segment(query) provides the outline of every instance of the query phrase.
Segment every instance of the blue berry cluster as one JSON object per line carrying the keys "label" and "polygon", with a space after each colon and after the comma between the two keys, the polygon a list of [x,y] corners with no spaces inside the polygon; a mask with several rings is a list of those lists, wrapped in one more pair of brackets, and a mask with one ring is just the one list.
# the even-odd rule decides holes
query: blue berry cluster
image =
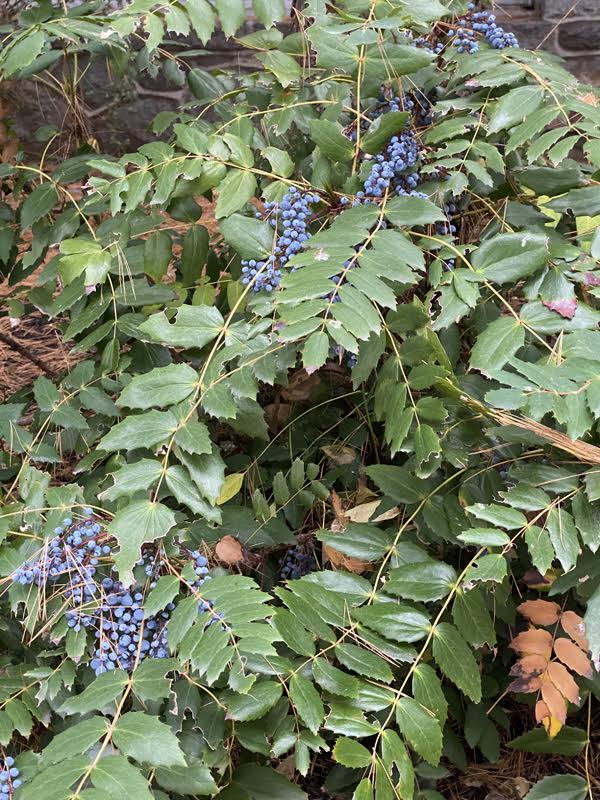
{"label": "blue berry cluster", "polygon": [[519,47],[518,38],[511,32],[505,31],[501,26],[497,25],[495,15],[484,11],[477,11],[477,3],[468,3],[469,16],[459,20],[459,28],[454,35],[454,43],[459,52],[473,53],[480,49],[475,39],[475,33],[483,34],[491,48],[500,49]]}
{"label": "blue berry cluster", "polygon": [[90,665],[97,675],[118,667],[130,672],[145,657],[166,658],[168,654],[166,631],[166,624],[175,607],[174,603],[169,603],[164,610],[145,620],[143,606],[144,596],[141,590],[130,592],[119,582],[108,577],[103,579],[102,586],[105,593],[105,599],[94,611],[93,618],[97,643],[95,653]]}
{"label": "blue berry cluster", "polygon": [[264,203],[264,212],[255,212],[258,219],[266,218],[277,233],[273,252],[266,261],[242,260],[242,283],[246,285],[252,283],[254,292],[265,291],[270,292],[279,285],[282,275],[281,268],[296,254],[300,251],[303,245],[310,237],[308,223],[312,214],[311,205],[319,202],[319,195],[301,192],[295,187],[291,187],[280,203],[268,202]]}
{"label": "blue berry cluster", "polygon": [[26,561],[12,574],[12,581],[23,585],[33,584],[45,586],[48,581],[66,580],[65,596],[73,602],[79,603],[88,601],[96,593],[97,587],[93,579],[101,559],[112,553],[111,548],[107,543],[107,535],[99,521],[93,520],[93,510],[87,507],[84,511],[84,519],[75,524],[70,517],[65,518],[62,525],[55,528],[53,538],[45,544],[39,558],[34,562]]}
{"label": "blue berry cluster", "polygon": [[363,202],[367,199],[381,198],[386,192],[394,192],[400,195],[415,194],[415,190],[420,181],[418,172],[413,171],[419,159],[419,147],[412,131],[408,127],[399,135],[393,136],[383,152],[376,155],[369,175],[364,183],[364,189],[357,193],[358,200]]}
{"label": "blue berry cluster", "polygon": [[[144,658],[164,658],[169,656],[166,625],[176,605],[170,603],[157,614],[147,617],[144,611],[144,602],[146,591],[153,589],[166,564],[156,548],[144,548],[136,565],[137,585],[127,590],[121,582],[110,576],[116,570],[112,563],[112,548],[101,520],[94,518],[92,509],[86,508],[81,521],[74,522],[71,517],[66,517],[61,525],[54,530],[54,537],[45,545],[37,561],[27,561],[16,570],[12,576],[13,582],[23,585],[35,584],[44,590],[49,582],[57,586],[68,605],[65,616],[68,627],[78,633],[82,628],[93,630],[96,641],[90,665],[97,675],[119,667],[129,672]],[[192,585],[196,588],[209,579],[207,559],[198,552],[186,553],[192,559],[196,578]],[[198,612],[213,611],[210,601],[199,600]],[[213,612],[209,625],[222,616]]]}
{"label": "blue berry cluster", "polygon": [[[436,222],[436,232],[441,235],[446,235],[454,238],[457,231],[457,227],[453,220],[460,211],[459,207],[455,199],[452,197],[443,205],[445,220]],[[445,270],[450,271],[454,269],[456,264],[456,258],[444,259],[443,265]]]}
{"label": "blue berry cluster", "polygon": [[444,43],[439,41],[431,43],[427,38],[423,36],[419,36],[415,41],[416,46],[427,50],[436,55],[441,54],[445,48]]}
{"label": "blue berry cluster", "polygon": [[288,549],[286,553],[279,563],[280,576],[282,580],[292,580],[300,578],[308,574],[316,569],[316,562],[312,548],[306,543],[299,543]]}
{"label": "blue berry cluster", "polygon": [[15,765],[14,757],[7,756],[4,760],[0,762],[0,800],[8,800],[13,797],[14,792],[21,784],[21,780],[19,779],[20,771]]}

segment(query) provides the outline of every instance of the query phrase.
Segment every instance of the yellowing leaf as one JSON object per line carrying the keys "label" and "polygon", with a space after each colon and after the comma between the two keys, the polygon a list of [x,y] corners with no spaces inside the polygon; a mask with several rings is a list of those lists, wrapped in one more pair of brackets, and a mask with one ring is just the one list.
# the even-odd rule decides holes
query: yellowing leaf
{"label": "yellowing leaf", "polygon": [[218,505],[224,504],[235,496],[241,489],[245,475],[245,473],[233,473],[225,477],[221,491],[215,502]]}

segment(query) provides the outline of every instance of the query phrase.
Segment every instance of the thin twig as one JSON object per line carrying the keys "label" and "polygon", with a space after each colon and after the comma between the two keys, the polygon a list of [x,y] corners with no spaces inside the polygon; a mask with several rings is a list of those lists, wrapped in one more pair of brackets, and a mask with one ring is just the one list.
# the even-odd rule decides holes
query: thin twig
{"label": "thin twig", "polygon": [[54,371],[35,355],[29,352],[27,348],[21,344],[12,337],[0,331],[0,341],[30,361],[43,371],[49,378],[56,378]]}

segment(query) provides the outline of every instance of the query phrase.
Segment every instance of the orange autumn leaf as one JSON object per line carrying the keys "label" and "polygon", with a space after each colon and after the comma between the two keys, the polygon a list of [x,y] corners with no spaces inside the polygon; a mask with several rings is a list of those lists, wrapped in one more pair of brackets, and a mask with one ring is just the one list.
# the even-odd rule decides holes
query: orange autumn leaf
{"label": "orange autumn leaf", "polygon": [[531,654],[533,655],[527,655],[517,661],[511,668],[510,674],[514,676],[536,675],[545,671],[548,664],[548,659],[541,655]]}
{"label": "orange autumn leaf", "polygon": [[535,716],[536,722],[540,723],[546,718],[550,716],[550,712],[546,704],[543,700],[537,700],[535,707]]}
{"label": "orange autumn leaf", "polygon": [[584,652],[575,644],[570,639],[560,638],[554,642],[554,649],[557,656],[565,665],[578,674],[584,677],[591,678],[593,673],[591,662]]}
{"label": "orange autumn leaf", "polygon": [[233,535],[225,535],[217,544],[215,550],[216,555],[219,560],[225,564],[232,565],[240,562],[243,558],[243,549],[241,544]]}
{"label": "orange autumn leaf", "polygon": [[556,603],[540,599],[527,601],[519,605],[517,609],[521,614],[533,623],[537,625],[548,626],[554,624],[558,621],[560,614],[560,606]]}
{"label": "orange autumn leaf", "polygon": [[573,611],[565,611],[561,616],[561,625],[563,629],[583,651],[589,651],[589,643],[585,636],[585,624],[583,619]]}
{"label": "orange autumn leaf", "polygon": [[556,717],[563,725],[566,721],[566,715],[567,711],[566,704],[564,697],[556,687],[550,680],[542,681],[541,692],[542,697],[550,712],[551,716]]}
{"label": "orange autumn leaf", "polygon": [[509,646],[516,651],[528,654],[535,654],[549,657],[552,649],[552,637],[550,633],[544,630],[538,629],[530,629],[519,634],[510,642]]}
{"label": "orange autumn leaf", "polygon": [[580,701],[579,687],[565,666],[557,661],[552,661],[548,666],[547,672],[551,681],[564,697],[572,703],[579,705]]}

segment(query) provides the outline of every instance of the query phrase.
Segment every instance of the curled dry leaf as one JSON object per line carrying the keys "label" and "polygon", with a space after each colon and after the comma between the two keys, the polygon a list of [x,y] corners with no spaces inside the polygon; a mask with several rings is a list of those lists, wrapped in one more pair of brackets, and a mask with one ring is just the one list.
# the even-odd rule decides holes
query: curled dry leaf
{"label": "curled dry leaf", "polygon": [[372,569],[374,564],[360,559],[347,556],[328,545],[323,545],[323,551],[324,555],[335,569],[342,569],[357,574],[361,574]]}
{"label": "curled dry leaf", "polygon": [[229,565],[236,564],[243,560],[243,549],[241,544],[233,535],[226,535],[218,542],[215,549],[215,553],[218,559],[222,562]]}
{"label": "curled dry leaf", "polygon": [[350,447],[343,445],[336,445],[332,446],[324,446],[320,449],[327,455],[330,462],[335,466],[352,464],[356,461],[357,457],[355,450]]}
{"label": "curled dry leaf", "polygon": [[548,659],[541,655],[533,654],[531,655],[527,655],[517,661],[511,669],[510,674],[514,676],[519,676],[536,675],[544,672],[548,665]]}
{"label": "curled dry leaf", "polygon": [[541,690],[541,695],[550,712],[551,716],[556,717],[563,726],[566,721],[566,715],[567,711],[564,697],[550,680],[542,681]]}
{"label": "curled dry leaf", "polygon": [[520,613],[534,624],[538,625],[547,626],[554,624],[559,621],[560,613],[560,606],[556,603],[540,599],[527,601],[519,605],[517,609]]}
{"label": "curled dry leaf", "polygon": [[573,611],[565,611],[561,616],[561,625],[563,629],[583,651],[589,651],[589,642],[585,636],[586,630],[584,620]]}
{"label": "curled dry leaf", "polygon": [[554,643],[554,649],[557,656],[565,665],[578,674],[584,677],[591,678],[593,673],[591,662],[585,653],[573,642],[569,639],[563,638],[559,638]]}
{"label": "curled dry leaf", "polygon": [[579,706],[580,700],[579,687],[565,666],[557,661],[553,661],[548,664],[547,673],[550,679],[554,685],[568,701]]}
{"label": "curled dry leaf", "polygon": [[550,633],[544,630],[536,629],[530,629],[519,634],[511,641],[509,645],[513,650],[527,654],[534,654],[544,656],[549,659],[552,648],[552,637]]}
{"label": "curled dry leaf", "polygon": [[320,382],[318,374],[308,375],[304,369],[295,371],[291,376],[287,387],[282,390],[281,394],[284,400],[289,402],[304,401],[308,399],[315,388]]}

